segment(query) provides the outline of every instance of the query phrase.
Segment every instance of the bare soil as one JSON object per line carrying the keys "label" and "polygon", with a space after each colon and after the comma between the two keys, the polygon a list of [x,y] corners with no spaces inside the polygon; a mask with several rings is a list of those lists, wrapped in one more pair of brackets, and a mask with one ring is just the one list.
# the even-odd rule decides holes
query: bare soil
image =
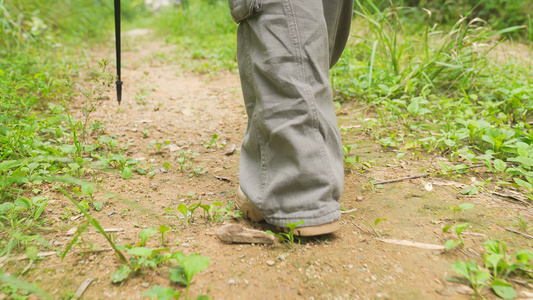
{"label": "bare soil", "polygon": [[[492,176],[483,167],[462,177],[437,175],[437,161],[451,164],[442,157],[409,152],[399,161],[394,150],[374,143],[356,118],[373,116],[373,112],[354,102],[343,105],[337,112],[344,143],[358,145],[351,151],[363,161],[376,160],[370,168],[346,167],[345,192],[340,201],[347,212],[342,215],[340,231],[330,235],[305,240],[292,249],[284,245],[224,244],[214,233],[223,224],[234,223],[261,230],[273,229],[266,224],[256,224],[239,218],[209,223],[197,209],[192,224],[186,227],[177,218],[166,215],[165,208],[176,208],[178,204],[208,203],[233,201],[238,186],[239,148],[247,122],[237,73],[222,72],[212,75],[199,75],[183,70],[177,62],[180,49],[158,42],[138,38],[129,40],[124,55],[124,102],[118,107],[113,90],[91,118],[105,124],[105,133],[117,139],[120,145],[130,144],[124,155],[160,171],[152,177],[136,173],[127,181],[115,172],[99,172],[93,176],[104,188],[96,192],[96,199],[104,202],[103,210],[90,212],[104,228],[122,228],[115,236],[119,244],[138,244],[141,229],[165,224],[174,228],[166,237],[166,247],[189,254],[197,253],[211,258],[210,267],[194,277],[189,296],[207,295],[213,299],[470,299],[472,291],[464,285],[450,283],[446,278],[458,278],[450,267],[457,260],[473,260],[482,265],[483,241],[490,239],[503,240],[512,251],[532,248],[532,240],[506,230],[510,228],[520,231],[515,222],[519,213],[530,225],[533,220],[531,208],[518,201],[490,194],[491,186],[475,195],[463,195],[458,191],[467,186]],[[45,256],[19,278],[39,286],[56,298],[68,298],[89,277],[93,281],[82,295],[84,299],[137,299],[154,284],[185,290],[169,280],[169,266],[162,266],[154,270],[146,268],[136,275],[132,275],[121,284],[113,284],[109,276],[121,265],[103,238],[93,227],[81,236],[83,243],[73,248],[63,261],[56,255]],[[61,194],[49,192],[53,197],[44,216],[54,222],[50,230],[41,234],[56,250],[63,251],[73,237],[66,232],[87,220],[78,214],[61,218],[72,204]],[[377,238],[368,225],[378,218],[386,218],[376,227],[381,238],[408,241],[441,246],[454,235],[442,232],[442,227],[459,223],[471,224],[464,236],[466,247],[447,252],[388,243]],[[180,151],[198,152],[193,164],[204,169],[196,176],[190,169],[180,170],[178,160]],[[4,268],[12,274],[20,274],[29,261],[13,259]],[[371,182],[424,174],[430,176],[384,184],[380,188],[372,188]],[[96,60],[114,58],[111,48],[90,51]],[[475,208],[459,213],[455,218],[450,206],[471,202]],[[170,140],[159,152],[148,147],[151,140]],[[154,248],[162,247],[158,235],[148,240],[147,246]],[[215,133],[220,137],[212,148],[203,147]],[[533,292],[530,287],[513,283],[518,291]],[[80,103],[72,103],[72,110],[79,114]],[[483,294],[490,299],[496,299],[486,287]],[[173,166],[162,170],[164,162]]]}

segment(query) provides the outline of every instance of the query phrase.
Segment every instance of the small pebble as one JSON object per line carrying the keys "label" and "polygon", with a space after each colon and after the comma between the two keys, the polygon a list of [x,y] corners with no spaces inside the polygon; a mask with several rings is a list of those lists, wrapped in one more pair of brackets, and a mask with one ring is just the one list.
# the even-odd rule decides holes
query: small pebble
{"label": "small pebble", "polygon": [[235,284],[235,280],[233,279],[229,279],[227,282],[228,285],[234,285]]}
{"label": "small pebble", "polygon": [[109,215],[107,216],[111,216],[117,213],[115,212],[111,212],[107,214]]}
{"label": "small pebble", "polygon": [[182,243],[181,246],[184,247],[189,247],[191,246],[187,243]]}
{"label": "small pebble", "polygon": [[141,286],[144,288],[148,288],[149,287],[149,283],[145,282],[141,283]]}
{"label": "small pebble", "polygon": [[271,266],[275,265],[275,262],[271,260],[267,260],[269,261],[266,261],[267,265]]}
{"label": "small pebble", "polygon": [[363,197],[361,196],[357,196],[356,199],[356,201],[363,201]]}

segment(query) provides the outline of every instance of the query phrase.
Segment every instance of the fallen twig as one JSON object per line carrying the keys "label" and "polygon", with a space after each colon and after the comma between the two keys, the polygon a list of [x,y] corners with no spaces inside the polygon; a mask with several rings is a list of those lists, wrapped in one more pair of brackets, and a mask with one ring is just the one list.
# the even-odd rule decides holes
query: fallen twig
{"label": "fallen twig", "polygon": [[426,177],[430,175],[429,173],[425,173],[423,174],[417,175],[400,178],[388,180],[378,182],[374,182],[373,185],[383,184],[390,183],[407,180],[419,178]]}
{"label": "fallen twig", "polygon": [[92,282],[92,278],[87,278],[80,286],[76,291],[75,294],[76,297],[81,297],[84,292],[88,287],[91,283]]}
{"label": "fallen twig", "polygon": [[521,235],[529,239],[533,239],[533,236],[531,235],[526,234],[512,229],[510,228],[504,228],[508,231]]}
{"label": "fallen twig", "polygon": [[444,251],[445,247],[442,245],[428,244],[416,242],[414,242],[406,240],[386,239],[378,239],[378,240],[386,243],[399,245],[415,247],[423,249],[436,250]]}

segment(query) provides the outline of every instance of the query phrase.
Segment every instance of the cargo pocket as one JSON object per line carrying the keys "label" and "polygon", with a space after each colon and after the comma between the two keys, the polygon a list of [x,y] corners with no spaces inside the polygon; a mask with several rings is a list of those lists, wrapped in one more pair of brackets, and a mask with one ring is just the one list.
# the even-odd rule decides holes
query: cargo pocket
{"label": "cargo pocket", "polygon": [[260,14],[262,10],[262,0],[228,0],[228,2],[233,20],[237,23],[239,23],[247,18]]}

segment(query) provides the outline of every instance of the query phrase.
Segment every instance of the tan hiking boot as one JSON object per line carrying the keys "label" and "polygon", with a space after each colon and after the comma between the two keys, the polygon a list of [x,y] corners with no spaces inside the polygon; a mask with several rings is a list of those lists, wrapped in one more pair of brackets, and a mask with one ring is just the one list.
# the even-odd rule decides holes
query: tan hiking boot
{"label": "tan hiking boot", "polygon": [[[300,227],[295,228],[294,233],[295,236],[301,236],[305,237],[322,235],[332,233],[339,230],[340,228],[340,224],[339,220],[335,220],[335,221],[328,223],[316,226]],[[283,231],[288,233],[291,230],[288,228],[283,228]]]}
{"label": "tan hiking boot", "polygon": [[[253,204],[249,199],[243,192],[239,185],[235,201],[236,208],[242,212],[245,219],[248,219],[254,222],[259,222],[264,221],[264,218],[259,211]],[[327,234],[332,233],[340,229],[340,224],[339,220],[335,220],[335,221],[317,226],[299,227],[294,230],[294,235],[299,236],[315,236]],[[289,232],[291,230],[288,228],[276,227],[281,231]]]}
{"label": "tan hiking boot", "polygon": [[239,185],[235,201],[236,208],[242,212],[245,219],[248,219],[254,222],[259,222],[264,221],[264,218],[259,211],[253,204],[249,199],[243,192]]}

